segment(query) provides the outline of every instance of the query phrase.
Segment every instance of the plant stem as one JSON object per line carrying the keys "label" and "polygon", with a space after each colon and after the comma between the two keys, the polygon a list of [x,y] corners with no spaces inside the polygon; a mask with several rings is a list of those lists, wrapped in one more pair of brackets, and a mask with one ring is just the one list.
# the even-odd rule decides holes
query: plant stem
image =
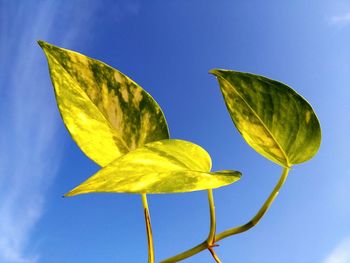
{"label": "plant stem", "polygon": [[214,250],[212,247],[209,247],[208,249],[216,262],[217,263],[221,263],[220,259],[219,259]]}
{"label": "plant stem", "polygon": [[213,248],[215,245],[216,224],[216,220],[215,207],[214,201],[213,192],[212,188],[207,190],[208,194],[208,198],[210,213],[210,229],[209,234],[207,240],[208,249],[214,259],[217,263],[221,263]]}
{"label": "plant stem", "polygon": [[146,194],[142,194],[142,200],[144,212],[146,227],[147,236],[148,246],[148,263],[154,263],[154,249],[152,231],[150,217],[150,215],[148,205],[147,198]]}
{"label": "plant stem", "polygon": [[210,211],[210,229],[209,234],[207,240],[208,246],[213,246],[215,242],[216,226],[216,221],[215,208],[213,194],[212,188],[207,190],[208,194],[208,198]]}
{"label": "plant stem", "polygon": [[258,212],[250,221],[243,225],[236,227],[232,228],[222,232],[216,236],[215,240],[218,241],[229,236],[244,232],[255,226],[257,224],[267,211],[279,193],[279,191],[282,186],[286,180],[287,177],[289,172],[289,168],[284,168],[281,176],[278,182],[271,193],[268,198]]}
{"label": "plant stem", "polygon": [[[230,236],[247,231],[248,230],[256,225],[267,211],[277,196],[281,188],[285,182],[289,172],[289,168],[285,167],[284,168],[280,178],[278,182],[263,205],[254,217],[247,223],[237,227],[232,228],[222,232],[215,236],[214,242],[216,242]],[[161,263],[166,263],[177,262],[192,256],[206,249],[209,249],[208,245],[207,240],[200,244],[186,251],[165,260],[161,261]]]}
{"label": "plant stem", "polygon": [[208,244],[206,239],[205,241],[198,245],[188,250],[165,260],[161,261],[161,263],[172,263],[180,261],[190,257],[206,249],[208,249]]}

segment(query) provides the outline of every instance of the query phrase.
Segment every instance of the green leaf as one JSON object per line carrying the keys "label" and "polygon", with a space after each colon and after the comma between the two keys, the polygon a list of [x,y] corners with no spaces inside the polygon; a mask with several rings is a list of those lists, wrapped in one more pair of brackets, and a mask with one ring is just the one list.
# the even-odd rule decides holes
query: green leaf
{"label": "green leaf", "polygon": [[135,82],[117,70],[101,62],[78,53],[51,45],[39,40],[39,45],[43,48],[48,61],[52,83],[54,85],[57,103],[64,122],[72,137],[86,155],[103,167],[120,156],[145,144],[150,142],[169,138],[167,124],[162,111],[154,99]]}
{"label": "green leaf", "polygon": [[241,174],[236,171],[227,171],[210,172],[211,166],[211,160],[209,154],[199,146],[188,141],[170,139],[150,143],[141,148],[132,151],[110,163],[94,175],[67,194],[65,196],[70,196],[95,192],[132,193],[170,193],[185,192],[215,188],[230,184],[240,179]]}
{"label": "green leaf", "polygon": [[319,122],[312,108],[309,103],[292,89],[284,84],[261,76],[245,73],[227,70],[215,69],[210,72],[217,77],[228,110],[235,125],[247,143],[259,153],[271,160],[281,165],[286,167],[309,160],[315,155],[319,148],[321,140],[321,132]]}

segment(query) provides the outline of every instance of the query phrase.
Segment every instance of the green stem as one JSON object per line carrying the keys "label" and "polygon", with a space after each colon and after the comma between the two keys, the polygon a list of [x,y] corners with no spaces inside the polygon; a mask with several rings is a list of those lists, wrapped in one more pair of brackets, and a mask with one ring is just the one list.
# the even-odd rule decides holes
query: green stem
{"label": "green stem", "polygon": [[[254,217],[247,223],[237,227],[232,228],[222,232],[215,236],[215,242],[216,242],[230,236],[247,231],[248,230],[256,225],[267,211],[277,196],[281,188],[285,182],[289,172],[289,168],[285,167],[279,180],[275,187],[263,205]],[[188,250],[177,255],[160,262],[165,263],[177,262],[192,256],[204,250],[209,248],[207,240],[200,244]]]}
{"label": "green stem", "polygon": [[266,201],[265,202],[256,215],[247,223],[243,225],[229,229],[218,234],[215,239],[217,241],[221,240],[229,236],[241,233],[246,231],[258,224],[258,223],[267,211],[279,193],[279,191],[285,182],[289,172],[289,168],[285,167],[287,168],[284,168],[281,176],[278,182]]}
{"label": "green stem", "polygon": [[220,259],[219,259],[214,250],[212,247],[209,247],[208,249],[213,257],[216,263],[221,263]]}
{"label": "green stem", "polygon": [[209,234],[207,240],[208,249],[214,259],[217,263],[221,263],[213,248],[215,245],[216,224],[216,220],[215,207],[214,201],[213,192],[212,188],[207,190],[208,194],[208,198],[210,213],[210,229]]}
{"label": "green stem", "polygon": [[159,263],[172,263],[180,261],[190,257],[206,249],[208,249],[208,244],[206,239],[205,241],[198,245],[188,250],[170,258],[164,260]]}
{"label": "green stem", "polygon": [[208,198],[210,211],[210,229],[209,234],[207,240],[208,246],[210,246],[214,245],[215,241],[216,227],[216,223],[215,208],[213,194],[212,188],[207,190],[208,194]]}
{"label": "green stem", "polygon": [[150,217],[150,215],[148,205],[147,198],[146,194],[142,194],[142,200],[144,212],[146,227],[147,236],[148,246],[148,263],[154,263],[154,249],[152,231]]}

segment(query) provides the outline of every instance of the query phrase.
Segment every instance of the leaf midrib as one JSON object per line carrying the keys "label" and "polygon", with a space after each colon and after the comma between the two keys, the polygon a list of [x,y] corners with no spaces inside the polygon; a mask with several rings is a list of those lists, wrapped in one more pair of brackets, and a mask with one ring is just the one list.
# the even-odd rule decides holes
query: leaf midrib
{"label": "leaf midrib", "polygon": [[286,163],[286,164],[289,168],[290,165],[289,160],[284,150],[278,142],[272,133],[265,124],[260,117],[256,112],[242,96],[232,84],[224,78],[220,76],[216,76],[219,78],[224,81],[224,82],[229,84],[229,85],[236,93],[242,100],[252,112],[257,119],[259,120],[263,127],[268,133],[277,145],[279,149],[282,153],[285,159]]}

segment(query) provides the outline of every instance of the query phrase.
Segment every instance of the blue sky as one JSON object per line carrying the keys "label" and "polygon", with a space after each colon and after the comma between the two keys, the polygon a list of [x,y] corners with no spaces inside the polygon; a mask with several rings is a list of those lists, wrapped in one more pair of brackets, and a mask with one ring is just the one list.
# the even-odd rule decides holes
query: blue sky
{"label": "blue sky", "polygon": [[[249,1],[225,0],[219,1],[187,0],[165,1],[44,1],[0,0],[0,262],[66,263],[71,262],[147,262],[147,247],[141,199],[138,195],[116,194],[101,194],[62,198],[62,195],[100,169],[84,155],[70,138],[61,120],[56,106],[45,59],[36,41],[40,39],[80,52],[108,63],[134,79],[156,99],[163,109],[170,128],[171,137],[190,140],[204,147],[212,156],[214,169],[234,169],[242,171],[243,175],[241,182],[214,191],[217,211],[218,231],[247,222],[256,212],[278,179],[281,169],[249,148],[234,128],[226,109],[216,81],[208,72],[211,68],[224,68],[261,74],[288,84],[305,97],[313,106],[321,122],[323,139],[319,153],[311,161],[294,167],[283,189],[269,212],[257,226],[248,232],[221,241],[216,251],[223,262],[268,263],[350,263],[350,185],[349,156],[350,49],[350,2],[343,0]],[[203,241],[209,228],[206,191],[185,194],[155,195],[149,197],[157,261],[163,259]],[[184,262],[214,262],[207,251],[205,251]]]}

